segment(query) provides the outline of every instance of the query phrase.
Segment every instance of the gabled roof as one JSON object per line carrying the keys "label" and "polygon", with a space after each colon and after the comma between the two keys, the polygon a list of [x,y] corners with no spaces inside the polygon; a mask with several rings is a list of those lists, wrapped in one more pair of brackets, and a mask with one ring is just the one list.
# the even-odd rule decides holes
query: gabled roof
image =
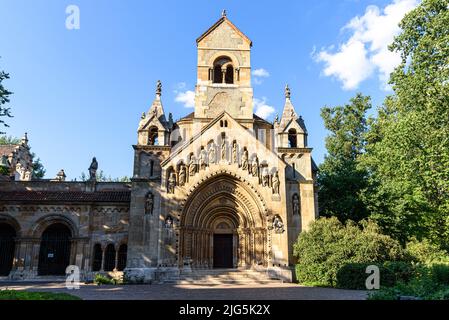
{"label": "gabled roof", "polygon": [[216,29],[222,24],[226,22],[229,26],[230,26],[243,38],[248,42],[251,47],[252,45],[252,41],[242,32],[225,16],[222,16],[216,23],[205,32],[196,40],[197,44]]}

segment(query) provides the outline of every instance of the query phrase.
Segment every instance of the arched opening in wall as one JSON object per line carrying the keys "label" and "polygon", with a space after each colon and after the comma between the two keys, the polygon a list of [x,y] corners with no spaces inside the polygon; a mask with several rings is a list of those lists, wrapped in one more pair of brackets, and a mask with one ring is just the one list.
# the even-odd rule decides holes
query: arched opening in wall
{"label": "arched opening in wall", "polygon": [[43,233],[41,239],[38,268],[38,275],[65,275],[66,268],[70,263],[71,241],[71,237],[72,235],[70,229],[65,225],[61,223],[56,223],[49,226]]}
{"label": "arched opening in wall", "polygon": [[[226,82],[224,83],[232,84],[234,81],[234,69],[231,63],[232,63],[231,59],[229,57],[223,56],[216,59],[213,66],[213,83],[221,83]],[[223,76],[223,72],[225,73]]]}
{"label": "arched opening in wall", "polygon": [[158,145],[158,128],[156,127],[151,127],[149,132],[148,141],[148,145]]}
{"label": "arched opening in wall", "polygon": [[118,271],[122,271],[126,268],[127,254],[127,246],[126,244],[122,244],[119,248],[118,257],[117,269]]}
{"label": "arched opening in wall", "polygon": [[209,268],[226,268],[247,267],[259,265],[267,266],[269,262],[267,230],[265,214],[263,207],[263,200],[253,191],[249,185],[237,178],[227,174],[220,174],[207,179],[190,194],[184,206],[180,221],[178,260],[180,264],[185,264],[187,259],[192,267]]}
{"label": "arched opening in wall", "polygon": [[93,258],[92,271],[99,271],[101,270],[102,260],[102,251],[101,244],[95,244],[94,247],[93,254]]}
{"label": "arched opening in wall", "polygon": [[297,148],[297,131],[294,129],[290,129],[288,132],[288,147],[291,148]]}
{"label": "arched opening in wall", "polygon": [[14,228],[8,224],[2,222],[0,225],[0,276],[8,276],[12,268],[13,264],[15,246],[15,242],[16,232]]}
{"label": "arched opening in wall", "polygon": [[115,248],[113,244],[109,244],[106,248],[105,252],[104,271],[113,271],[115,267],[115,259],[116,253]]}
{"label": "arched opening in wall", "polygon": [[233,69],[232,65],[228,65],[226,69],[225,82],[228,84],[233,84],[234,82],[234,67]]}

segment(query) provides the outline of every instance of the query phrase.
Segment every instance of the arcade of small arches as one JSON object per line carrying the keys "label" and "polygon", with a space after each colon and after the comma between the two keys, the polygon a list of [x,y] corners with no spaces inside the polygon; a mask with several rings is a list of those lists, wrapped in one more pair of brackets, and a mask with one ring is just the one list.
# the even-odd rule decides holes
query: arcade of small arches
{"label": "arcade of small arches", "polygon": [[73,223],[67,217],[52,215],[39,219],[32,230],[27,231],[22,229],[15,219],[3,213],[0,217],[0,277],[6,277],[17,271],[22,272],[27,271],[39,276],[58,276],[65,275],[67,266],[76,264],[77,256],[92,257],[92,266],[85,266],[84,270],[101,271],[122,271],[126,267],[127,251],[127,245],[123,240],[119,244],[109,243],[103,245],[96,243],[90,251],[89,246],[89,239],[80,237]]}
{"label": "arcade of small arches", "polygon": [[226,56],[220,56],[214,60],[213,65],[209,70],[209,80],[216,84],[234,84],[235,82],[240,80],[240,69],[234,65],[232,59]]}

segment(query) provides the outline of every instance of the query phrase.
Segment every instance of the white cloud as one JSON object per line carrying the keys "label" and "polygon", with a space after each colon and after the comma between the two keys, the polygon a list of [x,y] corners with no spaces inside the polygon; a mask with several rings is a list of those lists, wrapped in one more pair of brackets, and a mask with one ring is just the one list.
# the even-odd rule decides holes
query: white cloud
{"label": "white cloud", "polygon": [[267,104],[267,100],[264,96],[262,99],[254,98],[253,97],[253,101],[255,112],[255,114],[264,119],[266,119],[270,116],[275,112],[275,108],[274,107]]}
{"label": "white cloud", "polygon": [[263,68],[258,68],[260,69],[256,69],[252,71],[252,75],[256,77],[260,77],[265,78],[270,76],[270,73],[266,70]]}
{"label": "white cloud", "polygon": [[349,30],[351,33],[349,40],[339,46],[336,53],[333,48],[323,49],[314,57],[317,61],[325,63],[324,74],[327,76],[333,76],[342,82],[344,90],[357,89],[358,85],[376,72],[383,88],[387,89],[387,82],[390,74],[401,61],[399,54],[388,51],[388,46],[393,42],[394,38],[400,31],[398,24],[406,14],[418,5],[419,0],[394,0],[382,10],[375,6],[368,6],[363,17],[355,16],[342,30]]}
{"label": "white cloud", "polygon": [[176,102],[184,104],[184,107],[189,108],[193,108],[195,105],[195,92],[190,90],[186,90],[188,91],[180,92],[175,91],[176,94],[175,101]]}

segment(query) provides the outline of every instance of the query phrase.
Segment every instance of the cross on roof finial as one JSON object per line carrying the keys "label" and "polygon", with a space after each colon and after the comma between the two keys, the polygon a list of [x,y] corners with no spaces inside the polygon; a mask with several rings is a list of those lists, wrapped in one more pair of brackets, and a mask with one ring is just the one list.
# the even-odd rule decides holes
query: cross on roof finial
{"label": "cross on roof finial", "polygon": [[222,11],[222,17],[226,17],[227,15],[227,13],[225,9]]}

